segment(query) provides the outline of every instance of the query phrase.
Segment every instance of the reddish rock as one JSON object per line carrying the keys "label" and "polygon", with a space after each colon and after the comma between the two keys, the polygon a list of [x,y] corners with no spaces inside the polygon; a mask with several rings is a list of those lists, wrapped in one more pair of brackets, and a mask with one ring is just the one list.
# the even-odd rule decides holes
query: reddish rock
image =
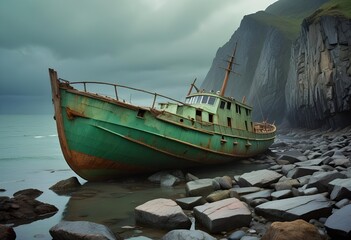
{"label": "reddish rock", "polygon": [[265,234],[263,235],[262,240],[295,240],[299,239],[318,240],[324,240],[324,239],[319,233],[317,228],[313,225],[303,220],[299,219],[291,222],[273,222]]}
{"label": "reddish rock", "polygon": [[148,225],[156,228],[169,229],[174,230],[172,229],[177,229],[182,228],[189,229],[191,225],[191,221],[185,214],[181,208],[175,201],[168,199],[158,198],[160,199],[155,199],[147,202],[135,208],[135,218],[136,222]]}

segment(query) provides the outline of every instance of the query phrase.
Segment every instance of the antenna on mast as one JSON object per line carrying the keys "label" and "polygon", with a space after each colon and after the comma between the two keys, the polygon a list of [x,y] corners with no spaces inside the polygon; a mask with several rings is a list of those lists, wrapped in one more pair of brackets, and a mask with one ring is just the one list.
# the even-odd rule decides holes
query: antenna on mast
{"label": "antenna on mast", "polygon": [[230,72],[234,72],[232,70],[232,65],[236,63],[234,61],[237,47],[237,43],[236,41],[235,47],[233,53],[234,54],[230,56],[228,63],[227,68],[225,68],[226,71],[222,86],[220,92],[219,96],[224,96],[228,81],[230,73]]}

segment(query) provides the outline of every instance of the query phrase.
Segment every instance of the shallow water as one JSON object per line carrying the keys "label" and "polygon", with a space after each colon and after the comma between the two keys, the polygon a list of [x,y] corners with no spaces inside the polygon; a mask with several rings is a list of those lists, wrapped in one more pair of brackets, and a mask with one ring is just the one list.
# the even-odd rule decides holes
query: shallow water
{"label": "shallow water", "polygon": [[[35,188],[44,192],[37,200],[55,205],[59,210],[54,216],[27,224],[14,227],[18,239],[51,239],[49,229],[61,220],[85,220],[104,224],[110,227],[112,231],[124,237],[139,236],[141,235],[156,239],[161,237],[165,231],[141,227],[135,227],[134,218],[134,208],[139,205],[149,200],[157,198],[167,198],[174,199],[185,196],[184,183],[170,188],[163,188],[158,185],[149,182],[143,177],[126,179],[114,182],[96,183],[87,182],[76,175],[68,166],[64,160],[60,149],[54,121],[50,115],[29,116],[25,115],[0,115],[0,188],[6,189],[0,196],[10,196],[17,191],[28,188]],[[183,170],[184,173],[189,172],[201,178],[228,175],[232,177],[250,171],[265,168],[267,165],[257,164],[250,164],[246,161],[241,161],[237,163],[196,169]],[[60,180],[76,176],[84,186],[70,196],[59,196],[48,188]]]}

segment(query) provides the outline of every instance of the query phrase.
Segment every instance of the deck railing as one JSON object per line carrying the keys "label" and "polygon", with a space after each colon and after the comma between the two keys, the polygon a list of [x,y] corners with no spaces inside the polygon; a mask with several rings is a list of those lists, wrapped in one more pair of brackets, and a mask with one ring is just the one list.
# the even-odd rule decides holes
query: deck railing
{"label": "deck railing", "polygon": [[167,96],[153,92],[148,91],[141,89],[136,88],[118,84],[108,83],[105,82],[87,81],[71,82],[67,80],[63,79],[60,78],[59,81],[63,82],[71,86],[74,85],[82,85],[84,90],[84,92],[88,92],[87,90],[87,86],[90,85],[100,85],[109,86],[113,87],[116,101],[120,101],[117,89],[120,88],[128,89],[134,91],[144,93],[152,96],[153,98],[152,104],[151,108],[154,109],[155,107],[157,98],[163,98],[182,105],[189,105],[185,103]]}

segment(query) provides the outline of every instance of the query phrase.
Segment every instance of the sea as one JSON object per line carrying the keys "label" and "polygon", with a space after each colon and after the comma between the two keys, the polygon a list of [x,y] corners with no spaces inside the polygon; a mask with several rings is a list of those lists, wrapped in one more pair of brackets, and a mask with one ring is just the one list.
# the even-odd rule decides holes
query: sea
{"label": "sea", "polygon": [[[4,193],[0,191],[0,196],[12,197],[14,193],[20,190],[31,188],[39,189],[44,193],[36,199],[42,202],[55,205],[59,210],[56,214],[50,217],[14,227],[18,239],[52,239],[48,230],[62,220],[77,221],[90,221],[106,225],[114,232],[125,238],[144,236],[154,239],[160,239],[166,232],[160,230],[137,226],[134,219],[134,208],[154,198],[167,198],[174,199],[186,196],[184,183],[172,187],[164,188],[157,184],[149,182],[146,176],[130,177],[116,181],[101,182],[97,183],[87,181],[81,178],[72,171],[65,161],[61,151],[53,115],[0,115],[0,189],[5,189]],[[250,171],[268,167],[263,164],[250,164],[244,161],[238,163],[220,166],[213,166],[208,168],[185,170],[201,178],[228,175],[232,177]],[[67,195],[60,195],[48,189],[59,181],[72,177],[77,177],[82,186],[78,191]]]}

